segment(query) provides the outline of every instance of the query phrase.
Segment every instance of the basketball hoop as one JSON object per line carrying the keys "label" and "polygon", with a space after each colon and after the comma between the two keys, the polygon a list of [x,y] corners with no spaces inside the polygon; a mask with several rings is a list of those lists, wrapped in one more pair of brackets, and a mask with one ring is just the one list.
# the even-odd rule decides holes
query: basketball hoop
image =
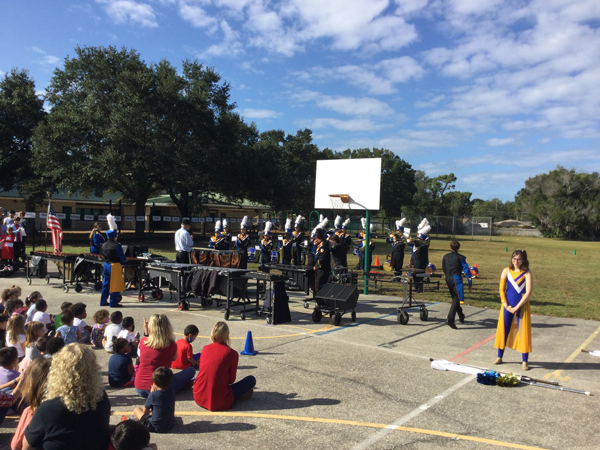
{"label": "basketball hoop", "polygon": [[329,194],[330,202],[331,200],[332,210],[342,210],[344,209],[344,205],[348,205],[346,209],[349,209],[350,197],[348,194]]}

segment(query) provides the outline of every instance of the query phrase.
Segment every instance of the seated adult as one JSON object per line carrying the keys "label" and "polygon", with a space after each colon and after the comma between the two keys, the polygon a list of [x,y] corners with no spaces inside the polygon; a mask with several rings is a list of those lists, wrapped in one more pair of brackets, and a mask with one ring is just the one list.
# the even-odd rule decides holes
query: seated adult
{"label": "seated adult", "polygon": [[235,384],[239,358],[239,353],[229,347],[229,328],[225,322],[219,321],[214,326],[211,332],[211,339],[213,343],[203,347],[202,353],[193,391],[194,400],[200,406],[211,411],[225,411],[231,409],[235,403],[248,399],[252,396],[256,380],[254,376],[248,376]]}
{"label": "seated adult", "polygon": [[[176,360],[177,356],[177,346],[174,337],[171,323],[165,314],[156,314],[151,316],[147,322],[144,318],[144,338],[140,341],[139,348],[139,366],[135,381],[135,386],[137,394],[146,399],[151,392],[152,384],[152,375],[155,369],[159,367],[165,367],[170,368],[172,361]],[[177,393],[187,385],[191,386],[191,381],[195,374],[194,366],[186,369],[174,374],[173,380],[171,386],[174,392]]]}
{"label": "seated adult", "polygon": [[64,347],[61,351],[54,355],[48,376],[44,401],[37,409],[25,431],[23,442],[23,449],[69,449],[104,450],[108,447],[110,431],[109,426],[111,407],[101,379],[101,369],[92,350],[84,345],[74,343]]}

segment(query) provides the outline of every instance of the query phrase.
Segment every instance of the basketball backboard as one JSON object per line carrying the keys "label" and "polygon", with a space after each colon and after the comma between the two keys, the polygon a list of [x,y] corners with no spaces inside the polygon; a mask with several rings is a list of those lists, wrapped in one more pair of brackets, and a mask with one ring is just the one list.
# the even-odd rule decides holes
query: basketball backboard
{"label": "basketball backboard", "polygon": [[[318,160],[316,168],[315,209],[356,210],[380,210],[381,158],[358,158],[351,159]],[[343,198],[339,196],[350,196]]]}

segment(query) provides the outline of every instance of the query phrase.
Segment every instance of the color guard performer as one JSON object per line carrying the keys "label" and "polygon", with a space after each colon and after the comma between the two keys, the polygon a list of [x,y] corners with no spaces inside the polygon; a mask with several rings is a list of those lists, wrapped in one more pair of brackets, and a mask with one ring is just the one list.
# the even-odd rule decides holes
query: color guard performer
{"label": "color guard performer", "polygon": [[180,229],[175,233],[176,262],[184,264],[190,264],[190,259],[191,247],[194,245],[191,233],[190,234],[191,223],[190,219],[185,218],[182,221]]}
{"label": "color guard performer", "polygon": [[302,256],[302,242],[304,235],[301,229],[301,223],[303,218],[300,214],[296,217],[294,230],[291,238],[293,245],[293,264],[297,266],[301,266]]}
{"label": "color guard performer", "polygon": [[215,223],[215,234],[211,238],[208,244],[209,248],[212,248],[216,250],[226,250],[226,243],[225,238],[222,233],[222,227],[221,220],[217,220]]}
{"label": "color guard performer", "polygon": [[292,228],[291,219],[287,218],[286,220],[284,237],[280,244],[282,257],[282,264],[289,265],[291,264],[292,256],[292,252],[293,240],[291,239],[292,233]]}
{"label": "color guard performer", "polygon": [[112,214],[108,214],[107,218],[109,229],[106,234],[108,239],[102,246],[102,254],[104,258],[103,273],[103,281],[100,306],[109,306],[108,299],[110,294],[110,307],[120,307],[119,301],[120,293],[125,290],[122,267],[122,264],[126,262],[126,258],[123,252],[121,244],[117,242],[118,234],[118,230],[116,222]]}
{"label": "color guard performer", "polygon": [[264,265],[271,262],[271,253],[273,246],[272,238],[271,234],[272,222],[268,221],[265,223],[265,227],[263,235],[260,246],[261,254],[261,261],[260,268],[262,271],[266,271]]}
{"label": "color guard performer", "polygon": [[239,269],[247,269],[248,253],[248,248],[250,244],[250,235],[247,233],[248,229],[248,225],[249,221],[248,216],[244,216],[244,218],[242,219],[240,232],[237,237],[236,243],[235,244],[237,249],[240,253],[240,262]]}

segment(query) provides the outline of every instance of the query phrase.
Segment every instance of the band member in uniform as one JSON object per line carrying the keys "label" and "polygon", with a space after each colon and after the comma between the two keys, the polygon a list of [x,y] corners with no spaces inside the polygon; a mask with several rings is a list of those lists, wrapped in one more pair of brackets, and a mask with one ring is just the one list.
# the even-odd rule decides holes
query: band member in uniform
{"label": "band member in uniform", "polygon": [[90,242],[90,253],[95,254],[101,254],[101,248],[106,240],[101,234],[102,230],[101,223],[96,221],[92,230],[89,236]]}
{"label": "band member in uniform", "polygon": [[300,267],[302,260],[302,242],[304,235],[301,229],[301,223],[303,219],[302,215],[297,215],[295,222],[295,228],[292,234],[291,238],[293,245],[293,264]]}
{"label": "band member in uniform", "polygon": [[[431,228],[427,219],[423,219],[417,228],[417,237],[411,242],[408,245],[412,247],[412,266],[413,268],[425,270],[429,263],[428,254],[428,233],[430,232]],[[423,293],[423,277],[417,277],[418,273],[413,273],[413,277],[416,293]]]}
{"label": "band member in uniform", "polygon": [[334,263],[334,267],[343,267],[347,268],[347,250],[345,245],[337,234],[332,236],[329,238],[331,250],[330,250]]}
{"label": "band member in uniform", "polygon": [[340,236],[340,238],[344,244],[348,253],[352,248],[352,240],[350,235],[348,232],[348,226],[350,223],[350,218],[348,218],[343,222],[342,227],[343,232]]}
{"label": "band member in uniform", "polygon": [[190,230],[191,226],[191,222],[190,219],[184,218],[182,221],[180,229],[175,233],[176,262],[184,264],[190,264],[190,258],[191,248],[194,244]]}
{"label": "band member in uniform", "polygon": [[314,241],[316,246],[315,263],[314,268],[315,272],[316,292],[319,292],[329,280],[331,269],[331,261],[330,263],[331,256],[328,242],[325,238],[325,232],[323,228],[318,228],[315,230]]}
{"label": "band member in uniform", "polygon": [[223,220],[223,235],[225,240],[224,243],[224,249],[229,251],[231,239],[231,235],[229,232],[228,220],[225,217]]}
{"label": "band member in uniform", "polygon": [[225,238],[222,233],[222,229],[221,220],[217,220],[215,223],[215,234],[211,238],[208,244],[209,248],[212,248],[216,250],[226,250],[226,245]]}
{"label": "band member in uniform", "polygon": [[109,229],[106,234],[108,239],[102,246],[102,254],[104,258],[103,275],[103,281],[100,306],[109,306],[108,299],[110,294],[110,307],[120,307],[119,300],[120,294],[125,288],[123,277],[122,264],[126,262],[126,258],[123,252],[121,244],[117,242],[118,234],[118,230],[116,222],[113,215],[108,213],[107,218]]}
{"label": "band member in uniform", "polygon": [[342,220],[341,216],[337,215],[334,222],[335,228],[335,235],[338,235],[336,236],[341,237],[343,234]]}
{"label": "band member in uniform", "polygon": [[404,225],[408,219],[404,218],[400,220],[397,220],[395,224],[396,224],[397,232],[385,241],[392,244],[391,249],[391,266],[393,271],[395,275],[399,275],[404,264],[404,253],[405,249],[406,241],[403,235],[404,229]]}
{"label": "band member in uniform", "polygon": [[292,251],[293,241],[291,238],[292,234],[291,223],[291,219],[287,218],[286,220],[284,237],[280,244],[281,248],[282,260],[282,264],[289,265],[291,264],[292,256]]}
{"label": "band member in uniform", "polygon": [[265,223],[265,227],[263,237],[261,240],[260,248],[261,252],[261,260],[260,267],[262,271],[266,271],[264,265],[271,262],[271,253],[273,246],[272,238],[271,234],[272,222],[268,221]]}
{"label": "band member in uniform", "polygon": [[322,235],[324,238],[326,234],[325,229],[328,223],[328,219],[321,215],[320,216],[321,220],[317,226],[313,230],[311,234],[311,239],[309,243],[310,247],[309,246],[310,250],[308,254],[307,266],[311,267],[315,266],[316,260],[317,245],[316,238],[316,234],[318,230],[322,230]]}
{"label": "band member in uniform", "polygon": [[469,286],[468,289],[470,293],[472,287],[471,274],[469,267],[466,262],[466,257],[458,253],[461,244],[454,239],[450,244],[451,252],[445,255],[442,260],[442,269],[445,275],[446,282],[452,299],[452,302],[446,323],[451,328],[456,329],[455,318],[457,313],[461,323],[464,323],[465,316],[460,305],[464,303],[464,292],[462,275],[463,271],[467,278]]}
{"label": "band member in uniform", "polygon": [[[361,218],[361,221],[363,229],[362,233],[357,233],[357,237],[359,238],[359,242],[355,249],[357,250],[359,258],[359,263],[356,269],[360,270],[364,270],[365,241],[366,237],[366,218]],[[372,263],[372,255],[375,248],[375,241],[371,238],[369,242],[369,255],[367,271],[370,272]],[[372,234],[373,228],[373,224],[370,224],[370,231]]]}
{"label": "band member in uniform", "polygon": [[235,244],[237,249],[240,253],[240,262],[239,269],[247,269],[248,253],[248,248],[250,244],[250,235],[247,233],[248,229],[248,216],[244,216],[244,218],[242,219],[240,232],[237,237],[236,243]]}

